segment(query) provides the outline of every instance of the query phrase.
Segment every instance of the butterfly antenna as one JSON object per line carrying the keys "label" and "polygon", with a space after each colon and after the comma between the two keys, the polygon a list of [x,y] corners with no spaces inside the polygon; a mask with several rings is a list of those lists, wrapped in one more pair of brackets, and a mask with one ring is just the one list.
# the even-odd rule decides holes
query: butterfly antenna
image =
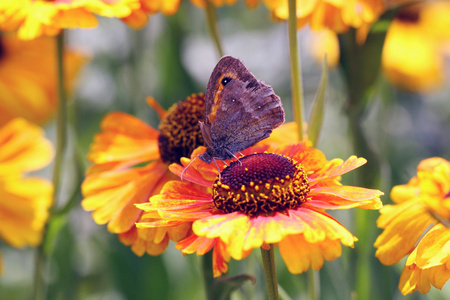
{"label": "butterfly antenna", "polygon": [[215,158],[213,156],[213,160],[218,170],[219,180],[220,182],[221,180],[221,172],[219,167],[217,163]]}
{"label": "butterfly antenna", "polygon": [[183,175],[189,167],[199,156],[198,154],[192,161],[191,159],[191,162],[185,167],[180,175],[181,182],[183,179]]}

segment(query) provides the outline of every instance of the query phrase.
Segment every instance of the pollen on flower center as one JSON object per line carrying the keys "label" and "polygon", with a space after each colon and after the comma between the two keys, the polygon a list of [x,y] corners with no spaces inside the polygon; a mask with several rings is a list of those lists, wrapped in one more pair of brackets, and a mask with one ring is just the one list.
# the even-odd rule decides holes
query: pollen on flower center
{"label": "pollen on flower center", "polygon": [[179,163],[181,157],[189,157],[195,148],[205,145],[201,132],[199,121],[203,121],[204,117],[204,94],[200,93],[191,95],[183,101],[176,104],[170,108],[166,117],[161,120],[159,127],[160,132],[158,142],[160,156],[163,161],[169,163]]}
{"label": "pollen on flower center", "polygon": [[295,209],[307,200],[307,196],[309,192],[309,187],[306,173],[301,166],[290,159],[286,157],[274,154],[260,153],[246,156],[238,161],[233,162],[228,167],[224,169],[221,175],[221,181],[217,180],[213,186],[213,200],[215,205],[218,209],[228,213],[239,211],[253,217],[261,214],[270,215],[276,212],[282,212],[288,209]]}

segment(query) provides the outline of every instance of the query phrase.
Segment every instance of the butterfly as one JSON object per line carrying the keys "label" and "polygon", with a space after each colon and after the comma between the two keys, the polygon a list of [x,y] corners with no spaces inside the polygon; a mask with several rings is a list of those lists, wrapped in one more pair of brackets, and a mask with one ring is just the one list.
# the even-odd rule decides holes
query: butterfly
{"label": "butterfly", "polygon": [[280,97],[275,94],[272,87],[257,79],[239,59],[229,56],[224,56],[215,66],[208,83],[205,98],[205,113],[204,122],[199,122],[203,138],[208,148],[205,152],[198,156],[202,161],[209,163],[216,160],[238,159],[235,154],[247,148],[268,137],[272,131],[284,122],[285,116]]}

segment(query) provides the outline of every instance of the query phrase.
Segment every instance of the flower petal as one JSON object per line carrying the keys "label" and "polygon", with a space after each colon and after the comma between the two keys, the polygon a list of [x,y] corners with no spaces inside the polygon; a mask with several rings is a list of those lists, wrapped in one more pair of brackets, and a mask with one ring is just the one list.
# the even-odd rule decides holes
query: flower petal
{"label": "flower petal", "polygon": [[365,158],[357,158],[356,156],[352,156],[344,162],[340,159],[334,159],[329,162],[320,170],[308,176],[309,182],[311,186],[321,180],[334,179],[337,177],[357,168],[363,165],[367,162]]}
{"label": "flower petal", "polygon": [[308,203],[313,206],[324,209],[347,209],[357,207],[368,209],[378,209],[382,207],[382,204],[379,197],[384,194],[382,191],[350,186],[327,186],[325,187],[316,187],[312,189],[308,196],[311,198]]}
{"label": "flower petal", "polygon": [[341,245],[338,240],[325,239],[324,241],[317,243],[310,243],[306,241],[303,234],[298,234],[296,235],[291,235],[284,238],[279,244],[280,253],[289,271],[294,274],[299,274],[307,271],[311,265],[314,270],[318,270],[322,267],[325,258],[327,260],[332,260],[340,256],[342,251]]}
{"label": "flower petal", "polygon": [[[416,256],[414,262],[417,266],[423,269],[428,268],[449,264],[450,260],[450,229],[441,224],[438,224],[428,231],[421,239],[417,246],[417,251]],[[409,261],[409,257],[407,263],[407,265]]]}
{"label": "flower petal", "polygon": [[158,131],[133,116],[119,112],[114,112],[105,116],[101,124],[102,132],[95,135],[94,142],[91,147],[91,151],[88,155],[88,159],[96,164],[109,162],[126,161],[129,165],[136,164],[140,162],[149,161],[159,158],[158,141]]}
{"label": "flower petal", "polygon": [[8,175],[37,170],[47,165],[53,157],[53,151],[51,143],[44,137],[44,131],[39,127],[20,118],[16,118],[0,128],[0,176],[4,176]]}
{"label": "flower petal", "polygon": [[377,226],[385,229],[378,237],[374,245],[377,249],[376,256],[384,265],[391,265],[397,263],[402,257],[411,252],[415,244],[424,231],[436,220],[428,214],[424,213],[424,208],[419,201],[410,201],[395,205],[388,205],[383,207],[380,211],[382,214],[377,221]]}
{"label": "flower petal", "polygon": [[155,190],[159,190],[161,184],[170,179],[173,179],[173,174],[169,173],[164,163],[159,161],[143,167],[131,169],[119,170],[115,170],[91,175],[86,178],[82,185],[82,192],[85,197],[82,202],[83,209],[90,211],[94,209],[93,218],[99,224],[104,224],[108,222],[108,231],[115,233],[122,233],[129,230],[143,213],[133,205],[139,203],[147,202],[149,197]]}
{"label": "flower petal", "polygon": [[41,241],[43,230],[49,214],[48,210],[53,202],[52,198],[53,190],[51,183],[46,180],[35,178],[15,178],[7,180],[0,180],[0,218],[1,222],[0,231],[0,237],[9,244],[15,247],[23,247],[28,245],[37,246]]}

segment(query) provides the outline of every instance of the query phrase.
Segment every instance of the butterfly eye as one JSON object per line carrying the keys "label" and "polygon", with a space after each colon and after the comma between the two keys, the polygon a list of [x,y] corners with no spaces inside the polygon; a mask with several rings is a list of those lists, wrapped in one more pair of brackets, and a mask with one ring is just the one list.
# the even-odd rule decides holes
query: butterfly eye
{"label": "butterfly eye", "polygon": [[224,86],[228,84],[232,79],[233,78],[228,77],[224,77],[221,82],[222,85]]}

